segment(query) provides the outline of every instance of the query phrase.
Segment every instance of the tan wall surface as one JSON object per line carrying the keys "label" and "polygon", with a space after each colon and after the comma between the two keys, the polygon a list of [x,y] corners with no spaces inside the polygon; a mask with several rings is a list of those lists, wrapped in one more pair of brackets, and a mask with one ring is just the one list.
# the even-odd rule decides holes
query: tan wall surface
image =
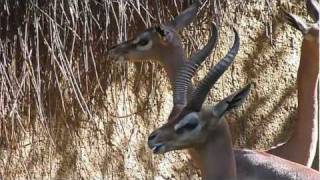
{"label": "tan wall surface", "polygon": [[[185,151],[171,152],[164,155],[153,155],[146,145],[147,136],[154,128],[164,124],[172,105],[171,88],[161,66],[155,63],[138,63],[116,64],[107,59],[104,51],[116,43],[132,37],[137,32],[144,29],[143,21],[149,26],[165,21],[187,7],[187,3],[176,1],[113,1],[108,0],[99,2],[51,1],[47,4],[36,2],[12,5],[8,1],[2,2],[0,54],[3,58],[0,63],[0,76],[2,83],[0,96],[1,122],[0,147],[0,177],[7,179],[81,179],[198,179],[199,173],[191,164]],[[234,145],[238,147],[257,149],[266,149],[289,138],[294,122],[297,104],[295,80],[299,61],[299,50],[302,35],[284,23],[279,12],[280,8],[284,8],[302,16],[306,17],[304,2],[296,0],[240,1],[201,1],[205,4],[201,8],[198,19],[181,33],[184,46],[188,54],[203,46],[208,34],[208,23],[213,20],[221,26],[219,43],[211,58],[205,64],[195,81],[202,77],[208,68],[222,57],[233,42],[232,25],[239,31],[241,42],[240,50],[235,62],[219,81],[211,92],[208,103],[212,104],[249,82],[253,82],[253,88],[246,103],[226,117],[231,125]],[[148,9],[147,14],[142,7]]]}

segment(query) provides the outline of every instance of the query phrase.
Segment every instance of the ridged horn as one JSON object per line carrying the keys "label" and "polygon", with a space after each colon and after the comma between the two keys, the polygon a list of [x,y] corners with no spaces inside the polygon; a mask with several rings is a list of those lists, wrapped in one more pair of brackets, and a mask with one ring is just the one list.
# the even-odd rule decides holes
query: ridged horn
{"label": "ridged horn", "polygon": [[180,105],[184,106],[187,105],[187,91],[188,87],[191,82],[191,79],[194,75],[197,69],[205,59],[209,56],[212,51],[212,49],[216,46],[218,37],[218,30],[217,26],[213,23],[212,24],[212,34],[210,38],[205,46],[195,54],[191,56],[190,60],[179,70],[175,83],[173,97],[173,101],[174,105]]}
{"label": "ridged horn", "polygon": [[235,32],[235,37],[234,42],[232,48],[228,51],[227,55],[220,60],[209,72],[200,82],[196,89],[193,92],[191,98],[192,98],[188,105],[192,110],[196,111],[200,111],[201,107],[207,96],[210,90],[215,83],[221,76],[232,63],[239,50],[240,42],[239,36],[237,31],[233,28],[234,34]]}

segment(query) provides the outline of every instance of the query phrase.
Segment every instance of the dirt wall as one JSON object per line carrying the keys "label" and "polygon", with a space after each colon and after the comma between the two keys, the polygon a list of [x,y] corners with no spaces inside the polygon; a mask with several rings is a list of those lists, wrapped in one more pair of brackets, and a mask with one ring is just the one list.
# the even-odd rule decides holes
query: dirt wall
{"label": "dirt wall", "polygon": [[[108,59],[106,55],[108,48],[117,43],[132,37],[135,33],[155,24],[167,21],[188,6],[188,2],[174,1],[106,1],[82,1],[51,1],[45,4],[37,1],[11,3],[4,1],[1,6],[1,31],[0,52],[2,57],[0,78],[2,83],[0,97],[1,118],[0,155],[0,179],[158,179],[199,179],[199,173],[192,165],[185,151],[170,152],[164,155],[153,155],[146,145],[146,138],[151,131],[165,122],[172,106],[171,88],[161,65],[153,62],[116,64]],[[240,49],[235,62],[219,81],[211,93],[207,101],[210,105],[250,82],[254,84],[247,102],[226,117],[231,125],[234,146],[255,149],[266,149],[289,138],[294,122],[297,104],[295,80],[300,56],[299,51],[302,35],[281,21],[280,7],[300,15],[306,17],[304,1],[248,1],[223,1],[215,0],[203,2],[199,14],[193,24],[181,32],[184,47],[188,55],[203,46],[207,39],[209,22],[213,20],[221,27],[218,45],[213,54],[195,79],[196,83],[212,65],[216,63],[226,52],[233,42],[232,26],[238,30],[241,41]]]}

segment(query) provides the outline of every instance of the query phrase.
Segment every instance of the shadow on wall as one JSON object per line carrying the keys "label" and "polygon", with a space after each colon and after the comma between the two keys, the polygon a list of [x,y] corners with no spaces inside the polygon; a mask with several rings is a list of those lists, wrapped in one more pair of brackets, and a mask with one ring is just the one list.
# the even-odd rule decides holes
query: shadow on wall
{"label": "shadow on wall", "polygon": [[[106,47],[110,47],[118,41],[123,40],[149,25],[160,23],[162,17],[168,19],[186,7],[188,3],[179,1],[107,1],[78,2],[74,1],[49,3],[38,2],[12,3],[0,7],[1,26],[8,29],[1,28],[0,55],[5,58],[0,64],[0,77],[1,81],[0,96],[0,116],[3,120],[0,125],[1,150],[0,155],[0,179],[15,179],[19,177],[27,177],[31,179],[53,177],[57,179],[91,179],[95,177],[103,177],[107,179],[154,178],[155,171],[163,157],[153,158],[145,144],[145,137],[159,124],[166,119],[167,96],[171,96],[169,84],[165,79],[160,66],[151,63],[119,65],[110,62],[106,56]],[[239,120],[232,126],[234,138],[244,137],[243,146],[251,147],[259,143],[257,134],[263,135],[268,128],[258,129],[252,128],[271,123],[269,119],[292,95],[294,91],[293,86],[288,86],[285,91],[261,120],[260,108],[269,101],[274,101],[272,91],[260,96],[257,91],[252,93],[252,103],[238,116]],[[265,75],[267,68],[279,67],[286,54],[284,49],[277,50],[269,44],[265,32],[261,32],[253,41],[253,50],[243,66],[243,78],[254,81],[256,88]],[[196,26],[212,17],[221,22],[226,20],[215,15],[229,13],[226,9],[238,4],[231,2],[230,7],[219,1],[203,1],[206,3],[200,11]],[[206,27],[191,26],[183,42],[193,44],[187,46],[188,52],[201,43],[207,32]],[[174,169],[174,173],[165,176],[183,179],[187,175],[195,173],[194,168],[184,161],[181,167]],[[273,16],[274,39],[279,38],[281,24]],[[286,132],[268,138],[277,141],[283,137]],[[290,121],[286,120],[282,127],[286,127]],[[215,12],[220,5],[223,10]],[[182,158],[178,154],[173,158]],[[261,59],[268,55],[268,59]]]}
{"label": "shadow on wall", "polygon": [[[250,99],[255,101],[242,110],[241,115],[235,115],[238,120],[234,122],[233,131],[233,142],[247,148],[255,148],[261,139],[263,137],[269,139],[269,143],[274,145],[278,143],[283,142],[288,139],[291,133],[295,116],[295,112],[289,112],[288,116],[286,114],[275,117],[274,115],[284,110],[280,108],[288,106],[287,102],[294,97],[296,89],[295,84],[295,80],[286,85],[277,82],[283,78],[280,72],[285,65],[283,65],[288,52],[287,47],[282,45],[280,49],[275,46],[266,35],[266,31],[262,31],[256,38],[252,40],[253,48],[252,52],[248,52],[248,60],[244,60],[243,72],[248,81],[254,82],[255,86],[259,91],[252,92]],[[272,36],[275,41],[282,38],[285,28],[283,28],[284,24],[278,20],[279,15],[277,13],[272,20],[273,27]],[[271,130],[272,126],[280,126],[281,131],[272,132]],[[267,78],[272,80],[271,84],[265,84]],[[279,72],[270,71],[271,68],[275,68]],[[262,93],[263,89],[268,89],[267,93]],[[279,89],[281,90],[281,94],[279,93]]]}

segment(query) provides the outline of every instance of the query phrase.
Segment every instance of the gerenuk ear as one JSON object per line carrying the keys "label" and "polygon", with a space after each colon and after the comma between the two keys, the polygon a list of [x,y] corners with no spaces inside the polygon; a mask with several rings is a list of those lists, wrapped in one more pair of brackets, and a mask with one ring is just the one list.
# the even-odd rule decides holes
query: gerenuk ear
{"label": "gerenuk ear", "polygon": [[172,21],[167,24],[168,25],[172,27],[177,30],[179,30],[183,28],[192,22],[193,18],[196,16],[198,9],[200,5],[200,2],[197,0],[195,0],[195,1],[190,7],[185,10],[179,15],[175,17]]}
{"label": "gerenuk ear", "polygon": [[307,0],[306,4],[309,15],[317,22],[319,22],[319,20],[320,6],[319,2],[316,1],[318,0]]}
{"label": "gerenuk ear", "polygon": [[304,34],[306,34],[308,31],[308,27],[306,23],[303,19],[296,15],[289,13],[285,11],[283,11],[283,13],[285,16],[285,18],[288,24],[302,32]]}
{"label": "gerenuk ear", "polygon": [[234,93],[221,101],[216,105],[213,108],[212,112],[214,117],[220,118],[228,111],[232,109],[241,105],[245,100],[249,93],[251,85],[251,83]]}

